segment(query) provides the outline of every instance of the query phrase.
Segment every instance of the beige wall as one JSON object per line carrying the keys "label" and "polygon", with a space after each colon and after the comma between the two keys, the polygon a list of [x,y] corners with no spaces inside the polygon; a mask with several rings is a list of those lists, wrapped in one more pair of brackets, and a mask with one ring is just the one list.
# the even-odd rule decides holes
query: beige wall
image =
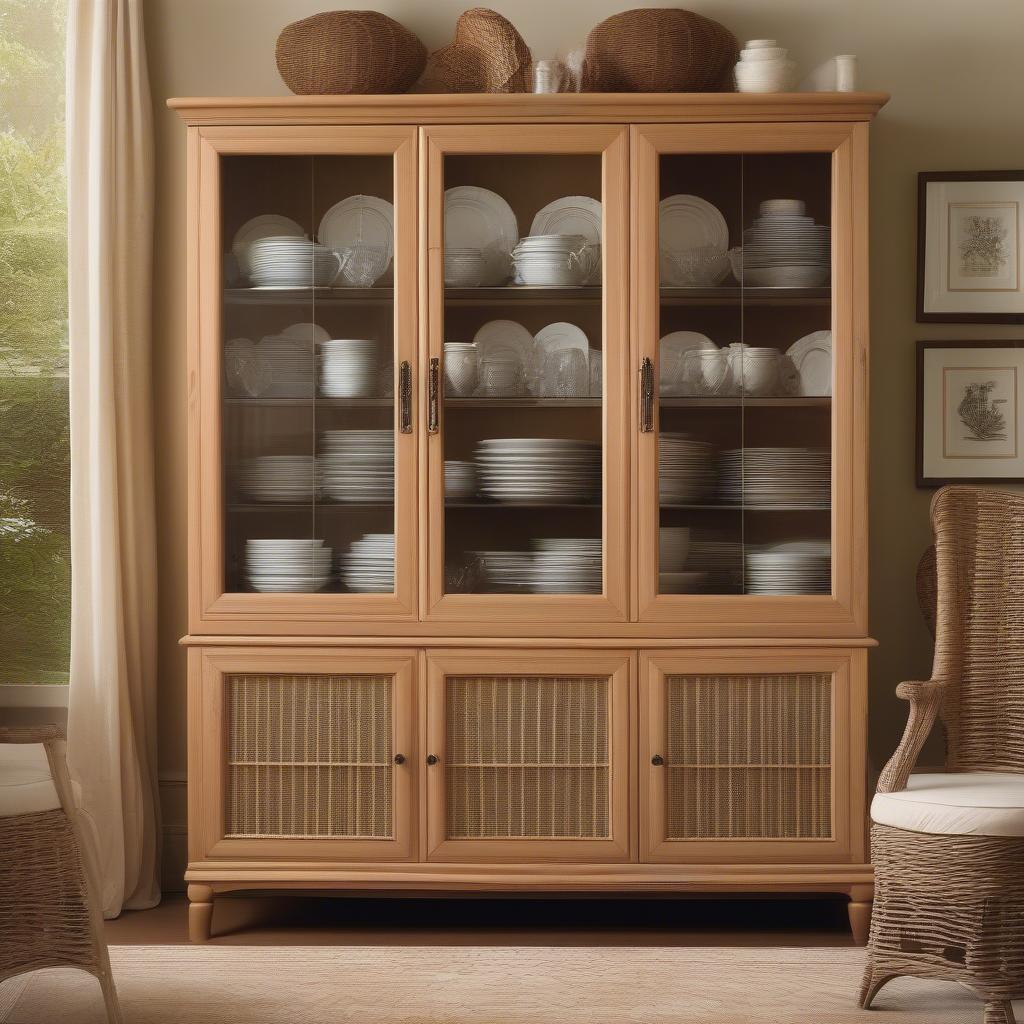
{"label": "beige wall", "polygon": [[[872,467],[871,624],[881,646],[872,658],[871,761],[877,770],[898,738],[904,711],[891,693],[899,679],[927,676],[931,655],[914,600],[913,570],[927,539],[929,493],[914,488],[914,339],[1019,337],[1024,328],[916,325],[914,319],[916,171],[923,170],[1019,168],[1024,165],[1024,77],[1019,48],[1024,35],[1024,2],[1015,0],[795,0],[711,0],[697,10],[724,23],[740,38],[777,37],[805,71],[834,53],[858,53],[863,88],[886,90],[894,97],[873,128],[872,183]],[[146,23],[156,115],[158,182],[155,288],[155,408],[159,458],[160,632],[160,766],[169,787],[166,800],[173,841],[180,841],[181,792],[173,790],[185,767],[185,663],[176,641],[185,631],[185,413],[183,246],[184,192],[184,129],[163,104],[169,96],[286,94],[274,64],[274,40],[285,23],[341,4],[318,0],[147,0]],[[498,0],[494,6],[513,20],[539,58],[575,48],[599,19],[628,6],[611,0]],[[379,0],[374,6],[404,23],[432,49],[450,40],[455,18],[469,3],[453,0]],[[176,856],[168,873],[178,872]]]}

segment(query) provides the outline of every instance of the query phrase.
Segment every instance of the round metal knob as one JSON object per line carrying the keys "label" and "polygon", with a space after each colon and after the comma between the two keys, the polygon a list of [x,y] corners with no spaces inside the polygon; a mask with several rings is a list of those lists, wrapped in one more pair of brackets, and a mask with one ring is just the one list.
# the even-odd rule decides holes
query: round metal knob
{"label": "round metal knob", "polygon": [[401,765],[405,763],[406,759],[404,754],[399,753],[394,755],[394,763],[397,765]]}
{"label": "round metal knob", "polygon": [[655,766],[660,766],[664,765],[664,758],[659,754],[655,754],[651,759],[651,764]]}
{"label": "round metal knob", "polygon": [[428,754],[426,760],[427,764],[432,766],[438,764],[439,759],[436,755],[432,754]]}

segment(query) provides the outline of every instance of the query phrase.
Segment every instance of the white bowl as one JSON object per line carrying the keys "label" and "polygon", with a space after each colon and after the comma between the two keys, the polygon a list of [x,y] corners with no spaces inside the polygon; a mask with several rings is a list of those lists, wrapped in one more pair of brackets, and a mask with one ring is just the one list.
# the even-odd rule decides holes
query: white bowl
{"label": "white bowl", "polygon": [[788,53],[787,49],[779,47],[760,47],[762,48],[745,49],[740,52],[740,59],[745,62],[754,62],[770,60],[785,59]]}

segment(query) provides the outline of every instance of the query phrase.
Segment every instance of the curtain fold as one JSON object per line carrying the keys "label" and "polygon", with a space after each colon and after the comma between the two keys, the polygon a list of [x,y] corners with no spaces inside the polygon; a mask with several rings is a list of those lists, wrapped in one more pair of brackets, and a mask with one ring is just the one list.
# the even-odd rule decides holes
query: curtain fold
{"label": "curtain fold", "polygon": [[69,768],[82,787],[83,831],[92,836],[105,916],[159,903],[159,824],[156,752],[156,575],[151,363],[151,293],[153,186],[152,116],[142,22],[142,0],[69,0],[67,46],[67,137],[70,377],[72,618],[68,745]]}

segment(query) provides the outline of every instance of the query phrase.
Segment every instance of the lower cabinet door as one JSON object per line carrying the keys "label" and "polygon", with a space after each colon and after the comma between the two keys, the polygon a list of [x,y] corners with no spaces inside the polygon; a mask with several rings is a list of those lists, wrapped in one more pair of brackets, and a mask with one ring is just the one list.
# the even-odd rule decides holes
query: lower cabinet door
{"label": "lower cabinet door", "polygon": [[635,656],[628,651],[514,650],[480,650],[427,653],[425,757],[428,859],[435,861],[459,862],[481,860],[514,864],[526,861],[611,861],[631,858],[630,802],[632,766],[630,731]]}
{"label": "lower cabinet door", "polygon": [[416,651],[250,648],[191,648],[189,694],[189,769],[190,861],[218,858],[365,860],[414,858],[416,848],[414,793],[419,761],[414,731]]}
{"label": "lower cabinet door", "polygon": [[865,779],[866,656],[864,650],[769,651],[644,652],[640,660],[640,733],[641,859],[652,862],[749,863],[861,861],[865,859],[864,787]]}

